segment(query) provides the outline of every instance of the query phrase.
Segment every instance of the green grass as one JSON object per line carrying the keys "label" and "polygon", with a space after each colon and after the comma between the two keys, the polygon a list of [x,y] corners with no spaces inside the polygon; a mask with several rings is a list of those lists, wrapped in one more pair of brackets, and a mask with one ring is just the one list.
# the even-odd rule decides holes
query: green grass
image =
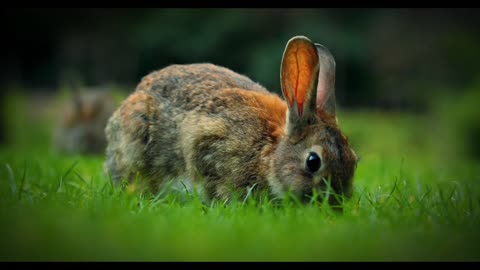
{"label": "green grass", "polygon": [[30,107],[23,97],[10,97],[4,109],[12,112],[7,121],[10,143],[0,149],[0,260],[88,260],[215,261],[220,260],[331,261],[480,260],[480,234],[480,167],[478,161],[457,155],[441,146],[455,142],[438,140],[441,130],[430,115],[415,115],[362,111],[340,111],[341,126],[361,158],[355,178],[354,197],[344,204],[343,214],[315,205],[298,205],[291,203],[276,205],[267,200],[240,200],[227,204],[219,201],[206,205],[195,195],[174,193],[157,196],[147,193],[142,194],[113,186],[103,171],[103,156],[64,156],[51,150],[51,118],[31,118],[24,108]]}

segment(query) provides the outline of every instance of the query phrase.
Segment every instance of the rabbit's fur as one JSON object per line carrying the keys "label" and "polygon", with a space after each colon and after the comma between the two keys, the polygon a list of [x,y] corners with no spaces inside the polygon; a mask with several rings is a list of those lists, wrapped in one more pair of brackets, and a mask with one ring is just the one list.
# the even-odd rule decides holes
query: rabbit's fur
{"label": "rabbit's fur", "polygon": [[[325,179],[330,178],[332,186],[339,194],[350,195],[352,181],[357,159],[346,138],[339,129],[331,102],[335,102],[332,85],[331,70],[329,66],[319,73],[319,68],[322,57],[331,57],[328,51],[319,46],[317,54],[314,44],[304,37],[295,37],[288,42],[282,65],[282,86],[287,102],[246,77],[223,67],[208,64],[172,65],[145,76],[134,91],[111,116],[105,131],[108,142],[106,168],[114,180],[127,179],[131,181],[138,177],[146,179],[153,189],[157,190],[165,180],[185,178],[203,182],[204,188],[210,198],[230,198],[232,191],[244,192],[253,185],[260,189],[267,189],[274,195],[281,197],[289,190],[305,199],[315,187],[325,188]],[[290,70],[288,57],[298,62],[294,66],[305,60],[292,58],[289,46],[308,51],[306,70],[310,77],[305,78],[303,70]],[[321,168],[314,172],[308,171],[306,160],[312,151],[321,157]],[[287,76],[294,73],[297,79],[294,83],[303,91],[303,98],[292,89],[292,82]],[[321,105],[316,106],[316,97],[324,95]],[[317,81],[320,89],[316,95]],[[308,59],[315,56],[316,60]]]}

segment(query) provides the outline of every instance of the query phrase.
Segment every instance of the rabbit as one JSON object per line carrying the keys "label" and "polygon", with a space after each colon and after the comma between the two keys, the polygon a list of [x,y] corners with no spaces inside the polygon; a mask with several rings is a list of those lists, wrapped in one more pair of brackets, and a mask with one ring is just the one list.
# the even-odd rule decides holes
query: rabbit
{"label": "rabbit", "polygon": [[191,179],[203,187],[209,199],[229,200],[236,191],[243,195],[249,187],[264,190],[276,198],[284,198],[287,193],[306,200],[312,196],[314,190],[325,191],[328,179],[335,193],[351,198],[353,177],[357,164],[357,156],[339,127],[335,112],[335,61],[328,49],[304,36],[295,36],[288,41],[282,58],[280,78],[282,91],[285,100],[245,76],[226,68],[209,63],[171,65],[143,77],[133,93],[125,99],[109,120],[105,130],[108,143],[106,151],[105,169],[116,182],[123,180],[132,181],[138,177],[145,181],[156,193],[166,180],[185,178]]}
{"label": "rabbit", "polygon": [[61,112],[61,118],[57,127],[55,137],[55,145],[57,150],[63,153],[72,154],[104,154],[107,143],[104,131],[108,120],[115,110],[117,105],[113,96],[107,89],[101,88],[86,88],[80,89],[76,88],[71,98],[65,102]]}

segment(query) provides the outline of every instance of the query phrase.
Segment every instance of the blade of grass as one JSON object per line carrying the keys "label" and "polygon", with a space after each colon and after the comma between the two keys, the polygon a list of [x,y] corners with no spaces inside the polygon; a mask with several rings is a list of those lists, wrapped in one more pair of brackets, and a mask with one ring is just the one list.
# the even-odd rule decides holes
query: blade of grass
{"label": "blade of grass", "polygon": [[78,160],[74,162],[70,167],[60,178],[60,180],[56,190],[58,192],[61,188],[63,184],[64,179],[66,178],[78,163],[79,162]]}
{"label": "blade of grass", "polygon": [[252,195],[252,193],[257,184],[256,183],[251,186],[253,187],[249,187],[247,193],[247,194],[244,199],[242,203],[242,206],[244,206],[248,200]]}
{"label": "blade of grass", "polygon": [[23,189],[25,183],[27,167],[27,162],[25,161],[24,165],[24,169],[22,178],[20,184],[20,186],[18,192],[18,200],[21,200]]}
{"label": "blade of grass", "polygon": [[6,168],[8,172],[10,177],[11,187],[12,193],[15,194],[17,190],[15,177],[14,174],[14,173],[10,165],[7,162],[6,167]]}

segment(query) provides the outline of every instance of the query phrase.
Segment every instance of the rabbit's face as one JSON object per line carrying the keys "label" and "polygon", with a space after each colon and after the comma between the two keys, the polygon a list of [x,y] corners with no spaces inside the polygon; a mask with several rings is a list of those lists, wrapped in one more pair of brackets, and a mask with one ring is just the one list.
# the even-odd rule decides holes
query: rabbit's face
{"label": "rabbit's face", "polygon": [[115,105],[112,97],[106,92],[101,92],[97,90],[99,92],[88,92],[81,95],[75,95],[67,105],[64,111],[63,125],[68,128],[83,125],[93,125],[99,122],[106,122],[106,120],[113,111]]}
{"label": "rabbit's face", "polygon": [[102,152],[106,144],[106,140],[103,132],[109,117],[113,111],[115,107],[114,101],[112,96],[104,91],[97,90],[76,95],[66,104],[63,112],[63,116],[59,128],[57,138],[62,150],[73,153],[97,153]]}
{"label": "rabbit's face", "polygon": [[[357,161],[356,155],[349,145],[347,140],[338,127],[335,114],[335,61],[333,56],[327,48],[319,44],[315,44],[305,36],[296,36],[288,41],[282,60],[280,76],[283,94],[288,105],[286,133],[276,151],[269,179],[269,183],[274,193],[281,196],[290,191],[307,201],[316,189],[321,197],[330,185],[335,194],[350,196],[353,176]],[[335,196],[330,196],[330,202],[336,203]]]}
{"label": "rabbit's face", "polygon": [[282,197],[289,191],[298,196],[303,200],[309,200],[315,190],[320,196],[324,195],[329,184],[336,194],[350,196],[353,176],[357,162],[357,158],[354,152],[350,147],[346,138],[341,132],[336,125],[320,123],[312,125],[306,127],[302,133],[288,135],[281,142],[278,147],[273,164],[274,172],[270,180],[270,184],[276,194]]}

